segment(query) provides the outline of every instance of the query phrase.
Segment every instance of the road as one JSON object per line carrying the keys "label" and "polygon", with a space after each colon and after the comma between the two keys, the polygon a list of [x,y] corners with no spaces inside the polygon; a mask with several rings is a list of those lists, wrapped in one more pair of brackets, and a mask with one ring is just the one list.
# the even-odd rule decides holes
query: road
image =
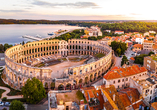
{"label": "road", "polygon": [[0,98],[7,97],[7,99],[14,99],[23,98],[23,96],[21,95],[10,96],[6,95],[10,92],[10,89],[9,88],[0,86],[0,89],[6,90],[6,91],[2,93],[2,97]]}

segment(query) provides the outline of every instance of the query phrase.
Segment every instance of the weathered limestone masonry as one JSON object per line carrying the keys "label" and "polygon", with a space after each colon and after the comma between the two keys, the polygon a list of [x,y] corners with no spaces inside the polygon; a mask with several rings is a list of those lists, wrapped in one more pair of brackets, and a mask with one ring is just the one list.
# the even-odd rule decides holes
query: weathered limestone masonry
{"label": "weathered limestone masonry", "polygon": [[[91,82],[99,77],[101,77],[103,73],[105,73],[107,69],[111,66],[112,62],[112,57],[113,53],[111,48],[109,46],[102,44],[101,43],[97,41],[93,41],[82,39],[72,39],[67,42],[63,40],[59,41],[60,40],[45,40],[33,42],[22,45],[18,45],[8,49],[5,53],[5,57],[6,67],[3,75],[3,79],[7,84],[16,89],[20,89],[24,85],[28,78],[32,78],[35,77],[39,79],[43,84],[43,85],[48,84],[49,89],[53,79],[55,79],[55,85],[56,89],[74,89],[77,87],[83,86],[86,82],[86,84]],[[93,55],[99,53],[103,53],[106,55],[95,62],[93,62],[88,64],[84,64],[76,67],[72,67],[65,69],[63,73],[67,75],[69,77],[56,79],[57,78],[52,77],[52,73],[53,75],[52,69],[41,68],[28,66],[24,64],[23,63],[28,60],[36,58],[43,56],[51,55],[55,55],[65,57],[69,55]]]}

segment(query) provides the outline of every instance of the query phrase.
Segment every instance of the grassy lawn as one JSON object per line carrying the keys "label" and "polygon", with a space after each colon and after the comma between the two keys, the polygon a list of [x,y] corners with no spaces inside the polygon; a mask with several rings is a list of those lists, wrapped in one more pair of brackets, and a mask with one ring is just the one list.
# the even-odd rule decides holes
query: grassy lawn
{"label": "grassy lawn", "polygon": [[80,100],[84,100],[84,103],[88,103],[87,102],[84,96],[80,90],[79,89],[76,93],[77,98]]}
{"label": "grassy lawn", "polygon": [[34,65],[34,67],[42,67],[46,65],[43,63],[38,64]]}
{"label": "grassy lawn", "polygon": [[157,56],[150,56],[153,60],[157,61]]}
{"label": "grassy lawn", "polygon": [[71,61],[76,61],[80,59],[81,58],[74,57],[76,58],[67,58]]}
{"label": "grassy lawn", "polygon": [[3,67],[0,67],[1,70]]}
{"label": "grassy lawn", "polygon": [[104,57],[106,55],[102,53],[97,53],[99,54],[95,54],[95,57],[100,58]]}
{"label": "grassy lawn", "polygon": [[58,59],[59,61],[64,60],[62,61],[67,61],[67,59],[65,58],[61,58],[63,59]]}
{"label": "grassy lawn", "polygon": [[5,92],[5,90],[1,89],[0,90],[0,99],[1,97],[3,92]]}

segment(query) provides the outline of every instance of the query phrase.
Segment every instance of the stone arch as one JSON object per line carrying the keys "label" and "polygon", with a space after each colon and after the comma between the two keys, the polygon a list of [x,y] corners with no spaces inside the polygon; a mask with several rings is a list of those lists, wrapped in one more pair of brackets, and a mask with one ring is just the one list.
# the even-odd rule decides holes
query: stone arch
{"label": "stone arch", "polygon": [[46,81],[44,87],[47,88],[48,88],[48,83]]}
{"label": "stone arch", "polygon": [[61,84],[58,86],[58,90],[64,90],[64,86],[65,85]]}
{"label": "stone arch", "polygon": [[94,76],[94,80],[98,79],[97,78],[97,73],[95,73]]}
{"label": "stone arch", "polygon": [[90,76],[90,80],[92,83],[93,79],[93,74],[91,74]]}
{"label": "stone arch", "polygon": [[71,84],[69,82],[66,86],[66,90],[71,90]]}
{"label": "stone arch", "polygon": [[88,82],[88,77],[86,75],[85,80],[85,84],[89,83]]}
{"label": "stone arch", "polygon": [[82,84],[83,82],[83,80],[81,78],[79,81],[79,84]]}

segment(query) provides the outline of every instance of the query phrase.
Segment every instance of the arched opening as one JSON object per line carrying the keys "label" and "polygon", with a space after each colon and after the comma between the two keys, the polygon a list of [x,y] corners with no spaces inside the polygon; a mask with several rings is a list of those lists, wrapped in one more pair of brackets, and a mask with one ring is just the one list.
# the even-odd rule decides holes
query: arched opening
{"label": "arched opening", "polygon": [[83,80],[81,79],[80,78],[79,83],[80,88],[81,88]]}
{"label": "arched opening", "polygon": [[55,82],[51,82],[51,89],[54,89],[55,87]]}
{"label": "arched opening", "polygon": [[94,81],[93,80],[93,75],[91,73],[90,78],[90,82]]}
{"label": "arched opening", "polygon": [[45,88],[48,88],[48,83],[46,82],[45,84]]}
{"label": "arched opening", "polygon": [[85,77],[85,84],[89,83],[88,82],[88,77]]}
{"label": "arched opening", "polygon": [[102,77],[100,75],[100,70],[98,73],[98,77]]}
{"label": "arched opening", "polygon": [[69,82],[66,86],[66,90],[71,90],[71,84]]}
{"label": "arched opening", "polygon": [[95,73],[94,75],[94,79],[95,81],[97,77],[97,73]]}
{"label": "arched opening", "polygon": [[64,87],[61,83],[58,87],[58,90],[64,90]]}

